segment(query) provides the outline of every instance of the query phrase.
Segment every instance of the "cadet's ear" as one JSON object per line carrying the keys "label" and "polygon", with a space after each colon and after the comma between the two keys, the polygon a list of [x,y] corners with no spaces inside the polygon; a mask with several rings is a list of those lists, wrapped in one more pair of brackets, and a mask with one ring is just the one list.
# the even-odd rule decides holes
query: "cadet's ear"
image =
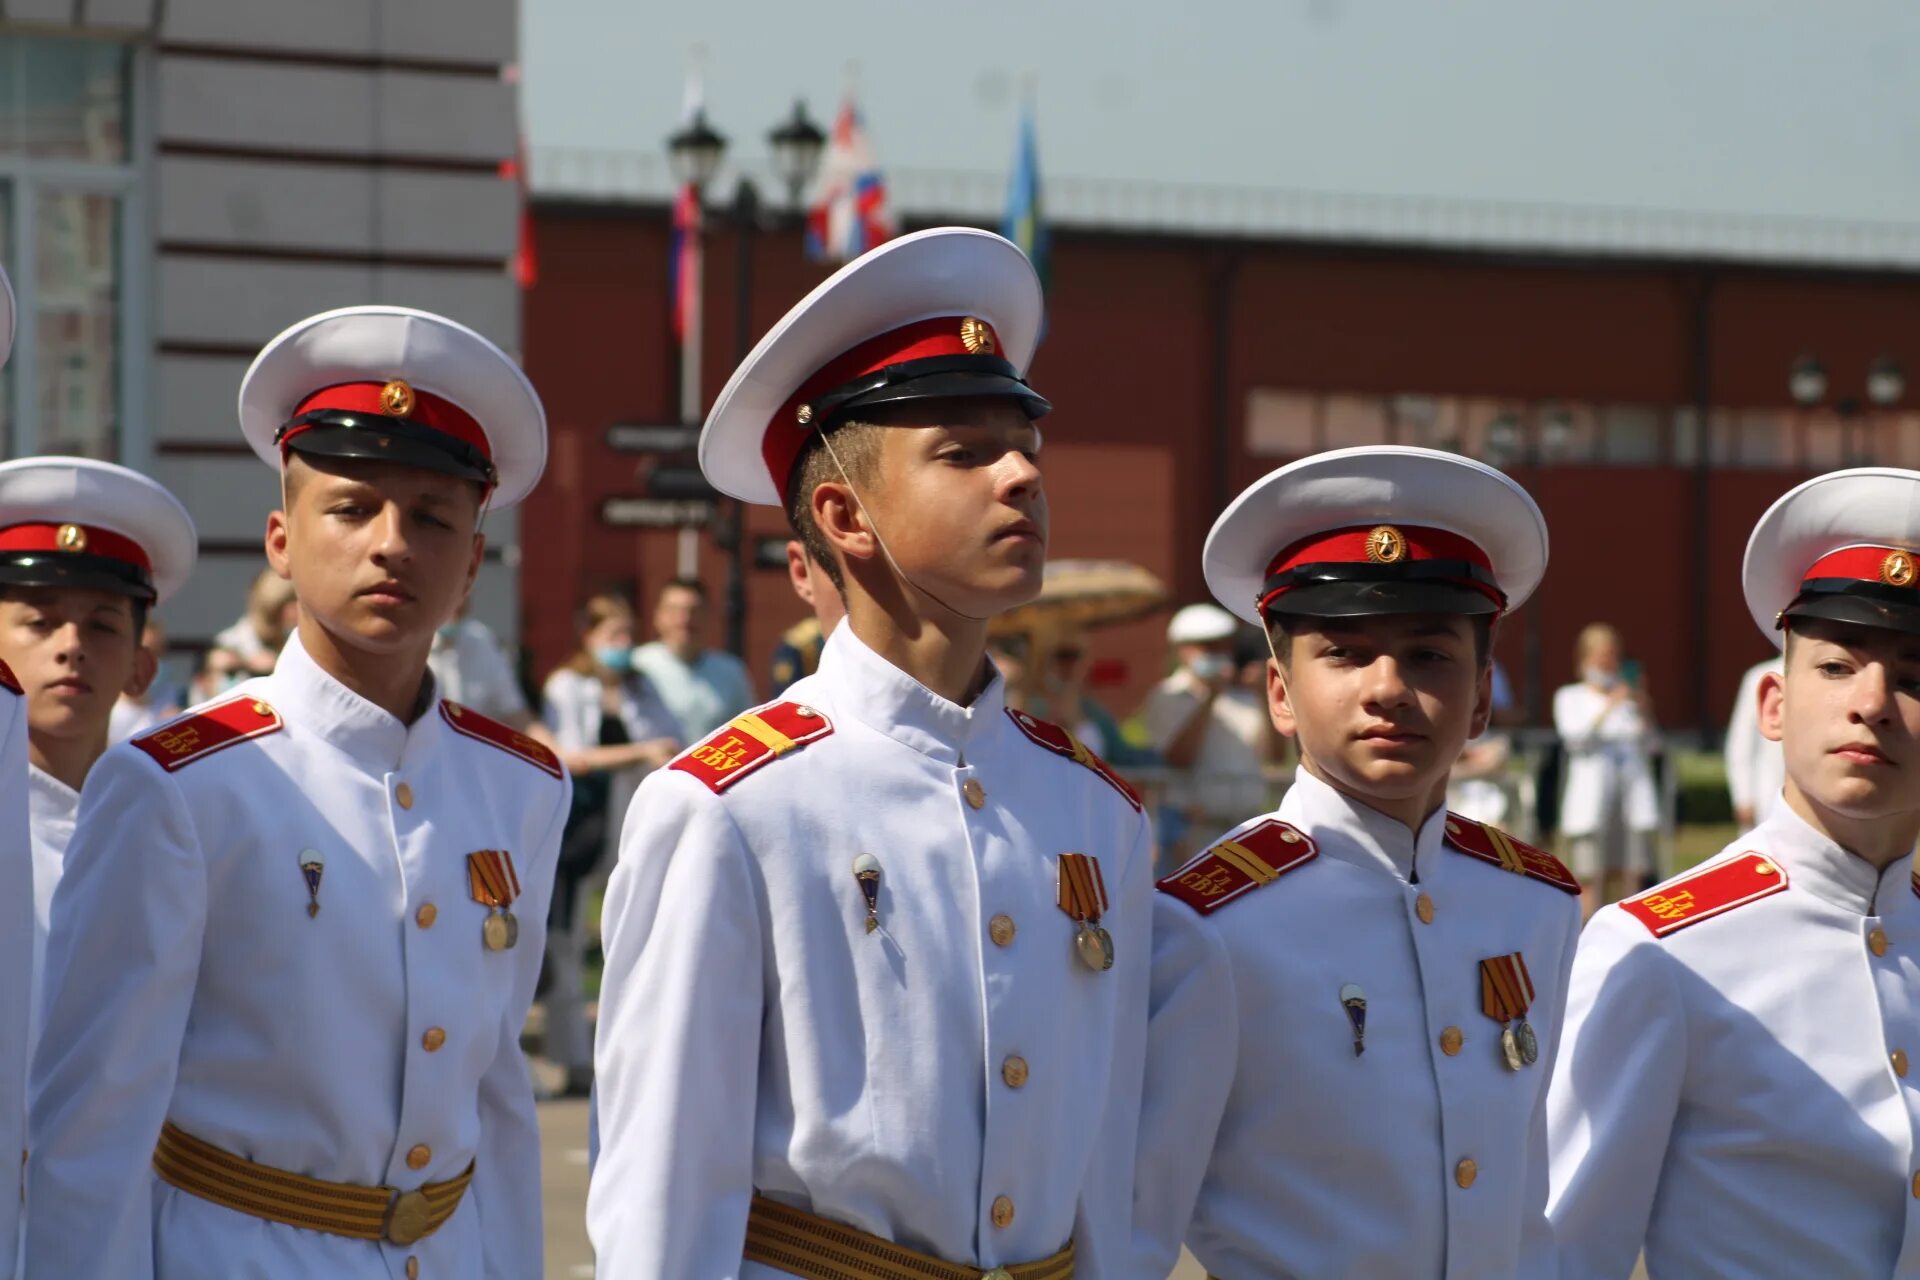
{"label": "cadet's ear", "polygon": [[816,485],[810,499],[810,514],[827,544],[845,561],[873,559],[878,553],[878,545],[860,501],[851,485],[842,480],[825,480]]}
{"label": "cadet's ear", "polygon": [[1757,722],[1761,735],[1769,741],[1780,742],[1784,736],[1784,701],[1785,675],[1780,672],[1768,671],[1762,675],[1757,688],[1758,707]]}
{"label": "cadet's ear", "polygon": [[[1276,657],[1269,657],[1267,671],[1267,689],[1270,718],[1275,729],[1284,736],[1293,737],[1297,731],[1297,723],[1291,703],[1289,690],[1287,686],[1288,673]],[[1291,638],[1283,634],[1272,642],[1276,645],[1291,645]]]}

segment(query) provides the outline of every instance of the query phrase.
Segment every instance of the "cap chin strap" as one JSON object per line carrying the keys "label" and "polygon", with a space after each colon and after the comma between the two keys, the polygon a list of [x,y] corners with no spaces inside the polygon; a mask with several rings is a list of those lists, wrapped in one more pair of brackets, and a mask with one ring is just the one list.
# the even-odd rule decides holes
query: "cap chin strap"
{"label": "cap chin strap", "polygon": [[955,616],[971,621],[982,622],[990,621],[991,615],[984,617],[972,615],[956,608],[906,574],[891,551],[875,520],[865,506],[857,488],[852,481],[832,445],[830,432],[823,432],[820,438],[861,512],[866,518],[885,559],[902,582]]}

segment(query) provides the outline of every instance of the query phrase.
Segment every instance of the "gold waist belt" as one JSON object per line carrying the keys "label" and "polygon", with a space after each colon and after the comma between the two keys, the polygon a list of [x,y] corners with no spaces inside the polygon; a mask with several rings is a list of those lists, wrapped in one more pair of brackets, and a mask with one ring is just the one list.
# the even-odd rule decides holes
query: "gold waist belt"
{"label": "gold waist belt", "polygon": [[769,1266],[805,1280],[1073,1280],[1075,1252],[1071,1241],[1058,1253],[1039,1261],[991,1269],[946,1262],[917,1252],[887,1240],[764,1197],[755,1196],[748,1220],[744,1260]]}
{"label": "gold waist belt", "polygon": [[283,1171],[236,1156],[182,1131],[169,1121],[164,1126],[152,1160],[157,1174],[170,1185],[202,1199],[257,1218],[334,1235],[405,1246],[433,1233],[454,1215],[473,1176],[472,1164],[457,1178],[409,1191],[329,1182]]}

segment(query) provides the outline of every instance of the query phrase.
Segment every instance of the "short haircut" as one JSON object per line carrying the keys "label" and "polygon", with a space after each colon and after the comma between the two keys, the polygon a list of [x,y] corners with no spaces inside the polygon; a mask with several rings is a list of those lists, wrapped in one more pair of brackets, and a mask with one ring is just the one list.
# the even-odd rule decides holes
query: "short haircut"
{"label": "short haircut", "polygon": [[[1296,632],[1323,623],[1340,621],[1340,619],[1311,617],[1302,615],[1278,614],[1270,616],[1268,632],[1274,655],[1284,668],[1290,668],[1292,638]],[[1472,631],[1475,661],[1478,667],[1484,668],[1489,665],[1491,658],[1492,635],[1495,618],[1493,614],[1466,615]]]}
{"label": "short haircut", "polygon": [[678,589],[690,592],[704,605],[709,599],[707,588],[699,579],[685,577],[676,577],[663,584],[658,595],[663,598],[667,591]]}
{"label": "short haircut", "polygon": [[883,428],[871,423],[849,421],[829,428],[833,438],[831,453],[825,444],[826,432],[814,432],[806,440],[789,473],[785,509],[789,525],[809,555],[818,564],[844,599],[845,591],[842,566],[813,517],[810,501],[819,484],[839,480],[870,490],[877,486]]}

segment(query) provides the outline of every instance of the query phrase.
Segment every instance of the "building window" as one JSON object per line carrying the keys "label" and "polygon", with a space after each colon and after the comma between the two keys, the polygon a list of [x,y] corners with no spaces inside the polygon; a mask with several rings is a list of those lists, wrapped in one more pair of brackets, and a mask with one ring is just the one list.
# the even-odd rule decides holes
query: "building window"
{"label": "building window", "polygon": [[121,457],[128,439],[129,385],[139,344],[129,332],[128,263],[134,255],[140,185],[132,119],[136,51],[128,44],[92,39],[0,34],[0,251],[17,295],[19,314],[13,356],[0,380],[0,452],[8,456],[55,453],[113,459]]}

